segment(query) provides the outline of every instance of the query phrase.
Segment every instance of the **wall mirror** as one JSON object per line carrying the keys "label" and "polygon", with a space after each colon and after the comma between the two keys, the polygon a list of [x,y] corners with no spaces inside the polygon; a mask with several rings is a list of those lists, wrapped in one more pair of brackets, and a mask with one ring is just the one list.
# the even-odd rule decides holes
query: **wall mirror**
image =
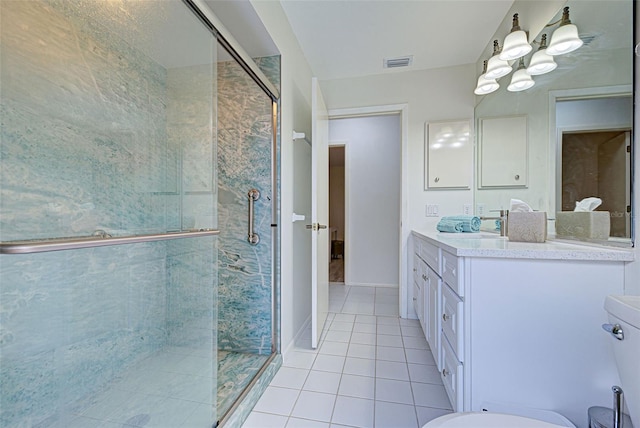
{"label": "wall mirror", "polygon": [[[631,245],[631,180],[634,172],[628,151],[633,144],[633,44],[634,12],[633,0],[586,1],[571,0],[559,3],[555,11],[541,10],[546,16],[531,16],[530,20],[552,23],[560,20],[564,6],[570,7],[570,19],[577,27],[584,44],[576,51],[553,57],[558,67],[550,73],[533,76],[535,86],[520,92],[507,91],[513,72],[497,81],[501,85],[497,91],[478,97],[475,111],[476,151],[476,172],[483,171],[483,160],[479,155],[482,142],[482,119],[515,116],[526,116],[528,143],[525,154],[528,169],[527,186],[481,186],[480,177],[476,181],[475,192],[476,214],[508,207],[511,198],[523,199],[535,210],[546,211],[549,219],[549,232],[554,233],[556,211],[571,210],[576,201],[591,196],[600,197],[604,202],[599,209],[611,212],[611,236],[597,243],[612,245]],[[543,33],[549,38],[558,25],[554,24],[528,35],[530,42],[534,40],[532,52],[525,56],[524,62],[527,66],[538,47]],[[511,14],[518,12],[519,5],[528,14],[536,13],[536,9],[525,5],[526,1],[515,1]],[[496,36],[501,45],[508,31]],[[521,16],[520,24],[526,31],[526,17]],[[506,147],[497,154],[514,152]]]}

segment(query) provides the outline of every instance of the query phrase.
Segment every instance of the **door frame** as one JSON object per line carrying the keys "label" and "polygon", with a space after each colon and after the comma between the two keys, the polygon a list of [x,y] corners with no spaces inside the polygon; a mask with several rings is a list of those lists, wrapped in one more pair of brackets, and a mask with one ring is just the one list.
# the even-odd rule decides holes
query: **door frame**
{"label": "door frame", "polygon": [[[329,115],[329,120],[343,118],[350,118],[379,115],[392,114],[400,114],[401,128],[401,178],[400,223],[400,230],[398,246],[399,262],[398,284],[399,300],[399,316],[403,318],[408,318],[408,281],[407,277],[408,261],[407,257],[408,251],[408,240],[411,232],[408,226],[407,218],[408,180],[408,131],[409,127],[408,108],[408,103],[403,104],[397,104],[350,108],[338,109],[331,109],[328,111]],[[345,285],[347,280],[346,263],[345,265]],[[347,249],[345,242],[345,258],[348,256]],[[345,229],[345,241],[349,238]],[[347,177],[345,177],[345,187],[347,182]],[[346,212],[344,217],[348,216],[348,212]],[[347,190],[345,189],[345,199]]]}

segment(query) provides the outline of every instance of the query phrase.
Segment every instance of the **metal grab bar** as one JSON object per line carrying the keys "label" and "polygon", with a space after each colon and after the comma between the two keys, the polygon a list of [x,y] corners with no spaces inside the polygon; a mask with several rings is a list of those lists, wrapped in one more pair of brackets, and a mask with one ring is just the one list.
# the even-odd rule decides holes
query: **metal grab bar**
{"label": "metal grab bar", "polygon": [[0,242],[0,254],[26,254],[57,251],[98,247],[168,240],[211,236],[219,234],[219,230],[211,229],[201,229],[201,230],[170,232],[158,234],[134,235],[129,236],[113,237],[103,232],[92,236],[80,237],[57,238],[49,239]]}
{"label": "metal grab bar", "polygon": [[252,189],[247,193],[249,205],[248,203],[248,235],[247,239],[250,244],[255,245],[259,243],[260,239],[259,235],[256,232],[255,234],[253,229],[254,221],[254,201],[259,199],[260,195],[260,191],[256,189]]}

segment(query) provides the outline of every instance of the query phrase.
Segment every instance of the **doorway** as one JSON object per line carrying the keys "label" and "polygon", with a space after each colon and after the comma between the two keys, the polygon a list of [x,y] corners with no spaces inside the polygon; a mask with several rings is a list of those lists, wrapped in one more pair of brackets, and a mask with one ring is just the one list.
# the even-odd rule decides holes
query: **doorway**
{"label": "doorway", "polygon": [[401,181],[402,169],[402,115],[398,113],[382,113],[366,116],[332,117],[329,126],[329,140],[337,146],[344,145],[345,155],[344,178],[346,192],[344,198],[344,229],[334,231],[334,236],[341,237],[340,232],[344,233],[343,241],[344,245],[342,258],[345,266],[345,284],[353,286],[370,286],[399,288],[400,268]]}
{"label": "doorway", "polygon": [[345,179],[345,144],[333,145],[329,147],[329,221],[330,245],[329,283],[340,283],[344,284],[345,280],[344,268],[345,252],[345,196],[346,192]]}
{"label": "doorway", "polygon": [[630,204],[630,191],[629,187],[630,179],[630,129],[581,132],[566,132],[562,134],[562,211],[571,211],[576,207],[576,202],[591,196],[596,196],[602,199],[602,205],[597,209],[610,212],[610,237],[630,238],[630,223],[627,208]]}

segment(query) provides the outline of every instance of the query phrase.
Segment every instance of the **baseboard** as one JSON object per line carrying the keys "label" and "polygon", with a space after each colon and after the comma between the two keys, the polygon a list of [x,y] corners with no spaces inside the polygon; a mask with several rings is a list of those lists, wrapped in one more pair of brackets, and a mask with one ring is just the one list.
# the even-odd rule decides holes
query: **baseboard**
{"label": "baseboard", "polygon": [[360,283],[348,282],[350,283],[345,283],[345,285],[354,286],[358,287],[359,286],[375,287],[384,288],[399,288],[397,284],[384,284],[364,283]]}
{"label": "baseboard", "polygon": [[311,315],[309,315],[309,316],[302,325],[302,326],[296,334],[291,342],[287,345],[286,349],[282,352],[283,356],[287,355],[295,346],[295,344],[301,337],[303,335],[305,330],[310,326],[311,322]]}

